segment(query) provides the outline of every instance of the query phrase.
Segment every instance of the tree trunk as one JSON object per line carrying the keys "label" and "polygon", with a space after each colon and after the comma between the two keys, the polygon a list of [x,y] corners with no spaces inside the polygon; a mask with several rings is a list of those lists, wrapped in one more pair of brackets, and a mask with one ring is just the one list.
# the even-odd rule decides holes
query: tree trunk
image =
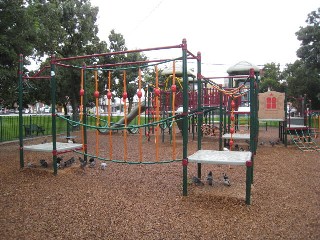
{"label": "tree trunk", "polygon": [[78,112],[79,105],[77,101],[76,102],[75,98],[72,98],[71,101],[72,111],[73,109],[72,120],[75,121],[79,121],[79,110]]}
{"label": "tree trunk", "polygon": [[131,99],[129,98],[128,112],[129,114],[131,112],[133,103],[133,99]]}
{"label": "tree trunk", "polygon": [[68,115],[68,112],[67,103],[63,103],[64,115]]}

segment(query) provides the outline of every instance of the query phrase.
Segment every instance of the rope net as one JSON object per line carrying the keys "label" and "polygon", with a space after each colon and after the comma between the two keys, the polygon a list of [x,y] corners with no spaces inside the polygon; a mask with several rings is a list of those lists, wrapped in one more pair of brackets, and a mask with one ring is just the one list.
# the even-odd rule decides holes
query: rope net
{"label": "rope net", "polygon": [[[178,159],[176,140],[176,131],[177,123],[185,117],[190,119],[197,116],[198,112],[190,110],[198,108],[197,104],[189,109],[189,113],[185,116],[176,115],[176,110],[183,102],[178,97],[182,95],[177,90],[177,82],[183,91],[181,78],[176,78],[176,60],[181,58],[176,58],[153,64],[130,66],[132,67],[105,68],[102,66],[96,66],[92,68],[84,66],[81,69],[80,94],[80,118],[79,122],[65,118],[68,124],[76,125],[80,126],[83,148],[88,150],[84,140],[85,130],[95,130],[95,147],[94,151],[83,151],[80,153],[101,160],[120,163],[137,164],[170,163],[170,162],[181,161],[181,155]],[[231,137],[230,142],[230,150],[232,150],[234,129],[235,129],[234,112],[236,107],[235,100],[247,94],[249,90],[244,89],[245,85],[249,78],[239,87],[231,89],[224,88],[209,79],[202,77],[205,83],[209,83],[212,89],[216,90],[225,96],[225,99],[231,98],[231,110],[230,117],[231,121],[230,128]],[[112,93],[112,72],[120,70],[124,71],[122,75],[123,91],[122,97],[123,109],[123,123],[113,122],[111,105]],[[127,75],[126,70],[134,68],[138,68],[138,88],[137,92],[138,102],[135,124],[129,116],[131,115],[127,111],[127,102],[128,98],[127,87]],[[95,113],[91,115],[84,112],[85,78],[85,71],[93,70],[94,76],[94,81]],[[150,98],[151,106],[146,106],[150,104],[142,99],[143,93],[141,69],[144,67],[154,67],[155,77],[155,83],[153,91]],[[99,86],[98,71],[108,71],[107,88],[107,116],[101,116],[99,110]],[[172,159],[161,159],[161,135],[167,127],[169,130],[172,155]],[[168,76],[164,82],[164,89],[161,89],[159,81],[159,73],[158,64],[172,62],[172,75]],[[123,143],[122,141],[123,154],[122,159],[114,159],[114,135],[120,131],[123,135]],[[154,157],[152,161],[148,161],[144,159],[144,145],[152,136],[154,137]],[[137,149],[138,155],[133,161],[131,157],[132,152],[129,150],[130,140],[130,133],[138,133]],[[100,147],[100,141],[102,137],[108,137],[108,142],[107,146]],[[152,114],[152,120],[146,117],[142,120],[142,113],[146,110],[148,115]],[[88,124],[83,118],[91,118],[95,120],[95,124]],[[164,101],[166,105],[161,102],[163,96],[166,96]],[[170,88],[169,84],[170,80],[172,84]],[[150,92],[144,92],[145,96]],[[76,68],[78,66],[69,66]],[[106,151],[108,153],[103,155]],[[196,100],[191,102],[197,102]]]}

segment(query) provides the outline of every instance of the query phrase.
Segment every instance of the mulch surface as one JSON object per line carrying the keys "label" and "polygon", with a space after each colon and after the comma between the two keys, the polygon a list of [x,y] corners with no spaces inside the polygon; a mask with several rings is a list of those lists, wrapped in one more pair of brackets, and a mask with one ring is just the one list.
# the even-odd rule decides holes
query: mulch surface
{"label": "mulch surface", "polygon": [[[59,170],[57,176],[53,175],[51,154],[38,152],[25,152],[25,168],[20,170],[19,147],[17,142],[0,144],[0,239],[177,239],[320,239],[320,152],[303,152],[293,145],[285,147],[281,143],[273,146],[266,142],[259,146],[255,157],[254,182],[252,189],[251,205],[245,205],[245,167],[241,166],[232,167],[202,164],[204,186],[197,186],[192,183],[192,177],[197,175],[196,164],[188,164],[188,196],[182,196],[182,162],[166,164],[123,164],[107,162],[107,170],[100,170],[100,160],[94,168],[87,168],[83,171],[78,160],[72,166]],[[123,134],[115,133],[112,137],[112,159],[123,159],[126,154],[129,161],[140,161],[140,141],[142,145],[143,161],[158,161],[172,159],[173,149],[168,136],[156,146],[153,135],[149,141],[144,137],[140,140],[139,135],[128,135],[125,143]],[[110,139],[108,135],[99,135],[98,156],[110,157]],[[217,149],[218,143],[217,137],[204,137],[203,149]],[[88,133],[88,150],[95,155],[96,147],[96,134]],[[181,136],[177,134],[175,155],[180,158],[182,154],[182,143]],[[188,155],[197,150],[197,141],[190,137]],[[209,170],[213,172],[214,182],[213,186],[207,185],[205,179]],[[231,182],[230,188],[221,182],[223,171],[227,173]],[[42,143],[43,137],[25,141],[25,145]],[[46,159],[49,164],[48,168],[40,167],[39,159]],[[67,153],[62,155],[66,160],[73,156],[77,159],[79,155],[74,153]],[[263,138],[267,132],[261,132],[259,137]],[[27,166],[32,163],[32,167]]]}

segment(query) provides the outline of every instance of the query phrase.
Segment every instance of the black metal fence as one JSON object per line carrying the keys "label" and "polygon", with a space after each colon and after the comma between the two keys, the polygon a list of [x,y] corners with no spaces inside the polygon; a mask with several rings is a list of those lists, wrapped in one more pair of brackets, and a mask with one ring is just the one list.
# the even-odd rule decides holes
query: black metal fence
{"label": "black metal fence", "polygon": [[[23,115],[23,138],[29,138],[39,136],[47,135],[51,135],[52,131],[52,115]],[[5,142],[19,139],[19,117],[16,115],[0,115],[0,142]],[[58,117],[56,121],[56,126],[57,134],[67,134],[67,128],[71,131],[78,130],[79,127],[73,127],[71,126],[67,127],[67,123],[68,122]]]}
{"label": "black metal fence", "polygon": [[[52,135],[52,116],[48,114],[49,115],[36,115],[33,114],[29,115],[23,115],[23,138],[30,138],[38,136],[48,135]],[[3,142],[17,140],[19,139],[19,116],[15,115],[0,115],[0,142]],[[67,135],[68,131],[72,132],[80,129],[79,125],[77,126],[68,125],[67,121],[63,119],[58,117],[56,120],[56,128],[57,134],[63,134]],[[309,123],[310,127],[314,129],[316,135],[318,135],[320,131],[320,115],[315,115],[311,117]],[[96,118],[87,117],[87,125],[95,125]],[[114,121],[118,121],[121,116],[111,118]],[[73,119],[77,122],[79,119]],[[104,117],[103,118],[107,119],[106,115]],[[72,119],[75,116],[71,116]]]}

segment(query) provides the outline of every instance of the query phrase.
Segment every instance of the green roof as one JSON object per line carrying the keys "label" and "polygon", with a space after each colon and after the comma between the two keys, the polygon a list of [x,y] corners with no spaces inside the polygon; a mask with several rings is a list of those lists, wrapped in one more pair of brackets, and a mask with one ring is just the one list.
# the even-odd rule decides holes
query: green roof
{"label": "green roof", "polygon": [[232,66],[227,69],[227,73],[230,75],[235,75],[248,74],[250,69],[253,68],[256,73],[258,73],[260,72],[260,68],[257,66],[249,62],[245,61],[241,61]]}

